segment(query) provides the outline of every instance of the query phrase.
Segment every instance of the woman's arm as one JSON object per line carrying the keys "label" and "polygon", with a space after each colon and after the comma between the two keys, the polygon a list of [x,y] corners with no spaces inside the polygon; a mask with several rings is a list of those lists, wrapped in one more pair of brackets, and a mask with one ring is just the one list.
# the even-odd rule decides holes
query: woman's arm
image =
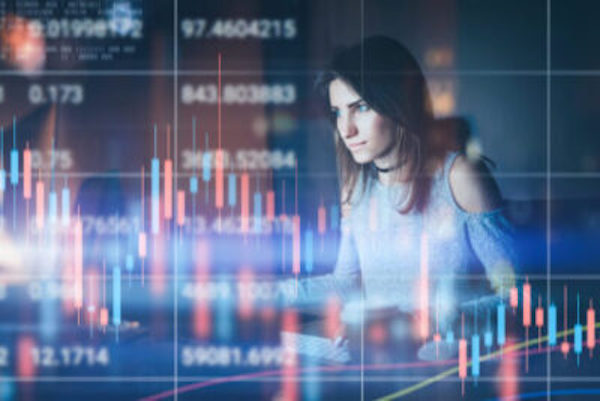
{"label": "woman's arm", "polygon": [[468,213],[467,218],[467,225],[472,248],[484,267],[493,289],[498,293],[503,289],[507,289],[513,285],[515,280],[515,269],[518,263],[514,239],[514,229],[500,208],[503,206],[503,201],[497,184],[482,160],[472,161],[460,154],[451,167],[449,177],[452,194],[458,206]]}
{"label": "woman's arm", "polygon": [[293,279],[287,281],[287,285],[294,287],[293,291],[287,291],[296,295],[290,301],[295,304],[300,305],[324,305],[330,298],[335,297],[342,301],[350,299],[360,291],[360,270],[353,237],[347,219],[342,218],[342,232],[337,261],[332,273],[314,277],[300,278],[297,282]]}
{"label": "woman's arm", "polygon": [[[337,259],[333,272],[325,275],[303,278],[296,280],[287,280],[287,286],[293,286],[293,291],[288,292],[296,295],[290,301],[295,304],[300,305],[325,305],[328,300],[335,296],[340,300],[347,301],[356,295],[360,295],[361,284],[360,283],[360,266],[353,233],[351,227],[351,208],[349,203],[343,202],[341,206],[341,236]],[[346,199],[346,192],[342,188],[342,199]]]}

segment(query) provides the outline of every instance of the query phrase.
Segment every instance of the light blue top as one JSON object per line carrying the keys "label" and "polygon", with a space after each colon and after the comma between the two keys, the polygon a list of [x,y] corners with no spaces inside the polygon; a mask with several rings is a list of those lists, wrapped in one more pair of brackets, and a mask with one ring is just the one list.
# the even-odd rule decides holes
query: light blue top
{"label": "light blue top", "polygon": [[383,185],[376,178],[369,179],[364,193],[360,195],[361,183],[357,183],[349,214],[342,219],[342,233],[338,259],[333,274],[301,281],[299,297],[318,298],[333,290],[346,300],[362,288],[369,307],[396,307],[403,311],[412,312],[420,308],[423,289],[421,278],[426,270],[428,302],[431,310],[437,309],[442,320],[445,315],[455,315],[457,305],[488,291],[491,282],[497,291],[503,286],[506,293],[513,279],[517,260],[514,244],[514,230],[501,209],[480,213],[467,213],[456,202],[450,188],[449,171],[458,153],[449,153],[443,165],[432,178],[430,198],[423,212],[413,210],[405,214],[398,212],[408,195],[408,184]]}

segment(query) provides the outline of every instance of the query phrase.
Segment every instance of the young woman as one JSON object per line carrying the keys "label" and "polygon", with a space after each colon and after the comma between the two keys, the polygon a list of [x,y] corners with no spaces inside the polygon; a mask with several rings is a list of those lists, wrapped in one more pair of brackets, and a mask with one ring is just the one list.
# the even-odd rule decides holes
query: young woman
{"label": "young woman", "polygon": [[[497,186],[481,159],[472,160],[464,154],[447,150],[440,144],[448,142],[434,136],[432,109],[425,79],[417,63],[407,49],[390,38],[372,37],[339,53],[334,59],[330,69],[320,78],[319,85],[328,103],[334,128],[342,198],[342,235],[338,260],[333,274],[299,281],[300,299],[322,299],[334,292],[348,303],[353,296],[371,308],[394,308],[412,314],[419,312],[433,323],[436,316],[443,322],[453,321],[459,314],[461,305],[486,293],[506,293],[513,282],[516,263],[512,229],[503,212],[503,202]],[[479,280],[464,280],[475,275]]]}

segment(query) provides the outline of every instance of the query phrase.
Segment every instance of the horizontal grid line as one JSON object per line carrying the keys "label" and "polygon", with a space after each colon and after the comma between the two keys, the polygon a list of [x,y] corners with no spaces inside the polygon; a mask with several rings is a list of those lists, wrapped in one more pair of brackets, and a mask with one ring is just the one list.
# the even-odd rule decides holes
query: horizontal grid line
{"label": "horizontal grid line", "polygon": [[[62,177],[89,178],[89,177],[100,178],[141,178],[141,172],[105,172],[84,171],[80,172],[41,172],[39,175],[35,173],[35,177],[39,176],[43,178]],[[600,179],[600,172],[572,172],[558,171],[549,174],[550,178],[561,179]],[[497,178],[545,178],[549,175],[543,172],[500,172],[491,174]],[[292,167],[281,172],[277,171],[274,175],[270,170],[243,170],[251,175],[272,176],[284,176],[295,177]],[[312,172],[310,173],[298,173],[298,177],[337,177],[336,172]],[[189,178],[195,175],[198,177],[202,174],[189,172],[178,172],[178,176],[185,178]],[[145,174],[147,181],[151,180],[150,174]],[[236,169],[232,171],[239,174],[242,170]],[[11,188],[12,184],[7,184],[7,188]],[[23,173],[19,173],[19,177],[23,177]],[[163,177],[164,173],[160,172],[160,176]]]}
{"label": "horizontal grid line", "polygon": [[[42,272],[33,272],[29,274],[25,273],[17,274],[18,273],[5,274],[7,273],[0,274],[0,278],[4,280],[30,278],[35,280],[34,282],[51,280],[52,281],[64,281],[73,280],[74,276],[57,276],[44,277]],[[484,274],[476,273],[471,274],[467,273],[454,275],[429,273],[429,276],[440,279],[445,279],[450,278],[460,280],[483,279],[487,280],[490,277]],[[600,280],[600,274],[558,274],[552,274],[552,280],[558,281],[567,280]],[[513,278],[520,280],[545,280],[547,275],[539,273],[530,274],[522,273],[524,274],[504,275],[496,275],[496,277]],[[253,281],[260,279],[294,278],[294,276],[282,276],[271,273],[265,273],[263,277],[260,271],[255,271]],[[212,274],[206,277],[218,284],[220,280],[227,279],[240,279],[236,274]],[[147,280],[156,279],[167,279],[171,280],[176,276],[171,274],[160,274],[144,273],[143,278]],[[198,278],[194,273],[178,273],[179,281]],[[142,275],[135,273],[130,275],[132,280],[141,280]],[[92,276],[97,277],[99,274],[93,275],[84,273],[81,277],[86,278]],[[123,275],[124,280],[130,277],[128,272],[124,270]],[[309,275],[317,279],[321,275]],[[388,277],[385,275],[374,275],[377,277]],[[409,277],[405,281],[412,281]],[[302,275],[298,278],[308,277]],[[273,285],[278,281],[272,281]],[[106,276],[110,276],[109,271]],[[12,284],[6,282],[2,284]],[[401,277],[398,281],[402,281]]]}
{"label": "horizontal grid line", "polygon": [[[232,382],[279,382],[283,381],[312,382],[357,382],[361,380],[361,376],[322,376],[314,377],[319,372],[303,372],[303,376],[283,377],[276,375],[272,377],[236,378],[225,376],[179,376],[177,382],[197,382],[230,378]],[[160,383],[173,381],[173,376],[164,376],[148,377],[140,376],[118,377],[90,376],[70,377],[66,376],[30,377],[0,376],[0,381],[57,383],[64,382],[153,382]],[[463,381],[470,382],[535,382],[546,382],[547,376],[523,377],[518,376],[512,377],[492,377],[480,376],[476,378],[470,377],[463,379],[457,377],[440,378],[439,382],[459,382]],[[366,374],[363,380],[374,382],[387,382],[392,381],[409,382],[427,380],[431,376],[374,376]],[[552,376],[552,381],[567,383],[600,382],[600,376],[578,376],[570,377]]]}
{"label": "horizontal grid line", "polygon": [[[18,70],[6,70],[0,71],[0,76],[20,76],[30,78],[38,78],[46,76],[172,76],[176,75],[181,76],[216,76],[219,71],[212,69],[182,69],[178,70],[172,69],[152,70],[132,69],[97,70],[87,69],[89,70],[50,70],[38,71],[34,73]],[[425,76],[521,76],[546,77],[548,73],[544,70],[492,70],[480,69],[482,70],[424,70]],[[262,69],[252,70],[222,70],[221,76],[264,76],[277,75],[281,76],[296,75],[314,75],[320,73],[323,69],[308,68],[304,69],[296,69],[266,70]],[[600,77],[600,70],[553,70],[549,75],[555,77]],[[389,73],[398,74],[395,71]]]}

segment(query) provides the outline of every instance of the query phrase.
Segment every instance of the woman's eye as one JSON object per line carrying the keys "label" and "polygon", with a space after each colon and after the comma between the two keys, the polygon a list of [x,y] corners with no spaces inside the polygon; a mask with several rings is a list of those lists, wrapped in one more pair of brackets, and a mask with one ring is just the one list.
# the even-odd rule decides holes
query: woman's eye
{"label": "woman's eye", "polygon": [[339,110],[331,110],[330,113],[332,118],[336,119],[339,118],[340,114]]}
{"label": "woman's eye", "polygon": [[365,112],[370,110],[370,107],[366,104],[359,104],[357,108],[359,112]]}

